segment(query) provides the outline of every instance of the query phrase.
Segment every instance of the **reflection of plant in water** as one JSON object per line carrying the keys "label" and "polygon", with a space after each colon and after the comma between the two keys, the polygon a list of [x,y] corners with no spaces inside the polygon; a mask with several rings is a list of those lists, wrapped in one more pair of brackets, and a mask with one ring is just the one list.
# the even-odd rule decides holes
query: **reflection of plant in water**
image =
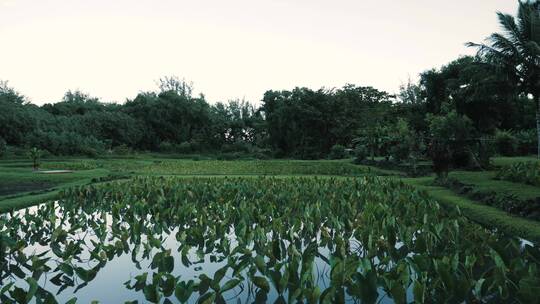
{"label": "reflection of plant in water", "polygon": [[[289,179],[267,178],[197,178],[189,179],[167,178],[139,178],[129,182],[114,182],[107,186],[91,186],[68,191],[56,207],[52,203],[40,206],[36,211],[0,218],[1,253],[0,270],[2,304],[34,298],[46,299],[71,287],[75,292],[90,283],[107,263],[124,254],[130,254],[134,266],[140,273],[125,283],[126,288],[140,292],[150,302],[193,301],[204,303],[232,301],[251,302],[255,301],[325,303],[348,301],[374,303],[385,297],[399,303],[409,301],[458,302],[488,299],[498,302],[517,298],[523,301],[535,300],[535,289],[539,284],[537,264],[540,260],[540,251],[529,246],[521,249],[517,241],[492,234],[465,220],[455,211],[448,213],[423,195],[396,182],[373,178],[299,178]],[[44,288],[38,282],[44,275],[58,289]],[[189,269],[199,272],[197,276],[189,277],[184,273]],[[40,252],[31,248],[38,244],[48,246]],[[206,271],[210,264],[218,266],[216,271]]]}

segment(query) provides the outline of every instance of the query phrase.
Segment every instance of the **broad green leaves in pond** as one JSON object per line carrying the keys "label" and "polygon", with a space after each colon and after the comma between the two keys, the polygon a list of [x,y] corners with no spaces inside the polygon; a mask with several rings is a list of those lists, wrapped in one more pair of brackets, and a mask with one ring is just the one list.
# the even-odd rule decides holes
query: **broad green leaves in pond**
{"label": "broad green leaves in pond", "polygon": [[[122,301],[173,303],[224,303],[228,302],[325,303],[348,302],[376,303],[387,301],[399,303],[422,302],[512,302],[533,303],[538,301],[540,252],[536,247],[522,246],[519,241],[485,229],[464,219],[457,210],[445,210],[427,196],[396,181],[373,178],[168,178],[149,177],[71,189],[64,192],[61,200],[16,213],[0,215],[0,303],[40,303],[71,302],[93,295],[88,293],[122,263],[122,271],[113,277],[122,279],[106,285],[124,288]],[[102,295],[94,295],[102,300],[115,301]]]}

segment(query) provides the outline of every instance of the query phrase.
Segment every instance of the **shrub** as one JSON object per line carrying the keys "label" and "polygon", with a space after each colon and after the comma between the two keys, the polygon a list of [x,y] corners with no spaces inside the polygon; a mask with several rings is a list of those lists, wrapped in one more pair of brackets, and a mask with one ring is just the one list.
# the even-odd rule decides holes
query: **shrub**
{"label": "shrub", "polygon": [[346,148],[343,146],[339,144],[335,144],[337,145],[332,146],[329,154],[329,158],[332,159],[343,159],[347,157]]}
{"label": "shrub", "polygon": [[449,169],[452,165],[457,166],[467,165],[470,161],[470,139],[474,131],[472,122],[468,117],[460,115],[456,111],[452,111],[445,115],[437,116],[429,115],[426,120],[429,124],[430,133],[432,138],[429,147],[429,155],[433,162],[434,170],[437,175],[438,179],[446,179]]}
{"label": "shrub", "polygon": [[170,153],[175,152],[175,145],[168,141],[164,141],[160,143],[158,148],[160,152],[166,153]]}
{"label": "shrub", "polygon": [[50,152],[55,155],[80,155],[95,156],[105,151],[105,143],[92,136],[82,136],[75,132],[66,131],[60,132],[44,132],[38,131],[28,135],[26,139],[28,146],[37,147]]}
{"label": "shrub", "polygon": [[250,153],[252,149],[252,146],[248,143],[241,141],[231,143],[227,144],[223,144],[221,148],[221,152],[227,153],[238,152]]}
{"label": "shrub", "polygon": [[482,169],[488,169],[491,165],[491,160],[490,162],[491,157],[495,154],[495,147],[491,138],[483,137],[479,139],[474,147],[475,167]]}
{"label": "shrub", "polygon": [[517,140],[514,136],[510,131],[498,130],[495,135],[495,143],[497,151],[500,155],[507,156],[511,156],[515,155],[516,150],[517,146]]}
{"label": "shrub", "polygon": [[242,158],[242,153],[238,152],[234,152],[230,153],[223,153],[217,156],[217,160],[222,160],[229,161],[236,160]]}
{"label": "shrub", "polygon": [[127,155],[132,153],[133,152],[131,148],[124,144],[117,146],[113,148],[113,154],[120,155]]}
{"label": "shrub", "polygon": [[360,163],[366,159],[368,157],[369,153],[368,149],[366,146],[362,145],[357,145],[355,148],[354,153],[355,159],[355,163]]}
{"label": "shrub", "polygon": [[257,159],[265,160],[270,159],[272,155],[272,151],[269,149],[258,148],[256,147],[253,152],[253,157]]}
{"label": "shrub", "polygon": [[373,161],[376,155],[382,155],[388,158],[390,154],[388,154],[391,142],[391,137],[389,136],[390,130],[389,126],[380,124],[378,124],[371,127],[359,130],[358,137],[353,139],[353,143],[357,145],[361,145],[365,146]]}
{"label": "shrub", "polygon": [[415,143],[415,135],[409,126],[406,120],[399,118],[396,124],[391,132],[389,145],[388,152],[394,161],[399,162],[404,161],[408,159],[412,151],[413,147]]}
{"label": "shrub", "polygon": [[42,152],[40,149],[34,147],[28,151],[28,157],[32,160],[33,166],[33,170],[38,170],[40,166],[41,162]]}
{"label": "shrub", "polygon": [[517,143],[517,153],[520,155],[529,155],[537,153],[537,132],[533,128],[529,130],[522,130],[515,132],[514,136],[515,136]]}
{"label": "shrub", "polygon": [[514,164],[502,167],[497,173],[496,178],[510,181],[538,186],[540,186],[540,163],[536,162],[520,162]]}
{"label": "shrub", "polygon": [[301,159],[308,160],[313,160],[318,159],[325,158],[325,154],[320,151],[319,147],[314,147],[304,146],[306,147],[301,147],[299,151],[296,152],[293,156]]}
{"label": "shrub", "polygon": [[188,154],[193,152],[192,144],[189,142],[183,142],[177,145],[176,146],[176,152],[183,154]]}

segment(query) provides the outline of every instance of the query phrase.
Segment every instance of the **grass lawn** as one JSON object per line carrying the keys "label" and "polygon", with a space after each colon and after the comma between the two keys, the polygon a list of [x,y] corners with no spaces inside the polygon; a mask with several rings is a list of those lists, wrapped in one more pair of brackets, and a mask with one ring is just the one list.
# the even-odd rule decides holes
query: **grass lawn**
{"label": "grass lawn", "polygon": [[482,172],[456,171],[450,173],[448,177],[454,178],[464,183],[474,185],[479,190],[483,192],[497,192],[511,194],[515,195],[519,198],[525,200],[540,197],[540,187],[502,180],[495,180],[496,172],[492,171]]}

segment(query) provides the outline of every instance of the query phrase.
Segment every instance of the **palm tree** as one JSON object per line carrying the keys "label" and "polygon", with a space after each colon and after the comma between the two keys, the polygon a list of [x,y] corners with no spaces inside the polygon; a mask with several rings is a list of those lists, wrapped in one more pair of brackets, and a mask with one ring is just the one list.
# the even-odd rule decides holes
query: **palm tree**
{"label": "palm tree", "polygon": [[470,42],[465,45],[478,48],[478,55],[489,63],[493,64],[505,70],[510,78],[517,84],[521,92],[532,96],[536,105],[536,118],[538,145],[538,157],[540,158],[540,0],[519,1],[519,9],[516,17],[498,12],[498,19],[503,31],[502,33],[494,33],[487,38],[485,44],[479,44]]}
{"label": "palm tree", "polygon": [[42,151],[37,148],[34,147],[28,151],[28,155],[31,160],[32,160],[33,166],[33,170],[35,171],[39,170],[40,162]]}

